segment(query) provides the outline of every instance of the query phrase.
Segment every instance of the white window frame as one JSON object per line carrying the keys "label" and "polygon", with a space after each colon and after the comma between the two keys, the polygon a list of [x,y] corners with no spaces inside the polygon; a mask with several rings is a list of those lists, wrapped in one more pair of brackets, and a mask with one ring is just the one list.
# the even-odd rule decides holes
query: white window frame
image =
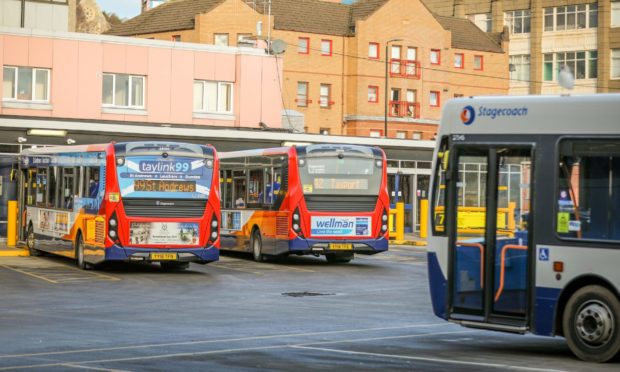
{"label": "white window frame", "polygon": [[[380,55],[379,52],[379,43],[373,42],[369,42],[368,53],[368,58],[373,59],[378,59]],[[374,56],[373,53],[373,47],[374,49]]]}
{"label": "white window frame", "polygon": [[612,1],[611,4],[611,20],[610,27],[614,28],[616,27],[620,27],[620,1]]}
{"label": "white window frame", "polygon": [[[464,60],[465,56],[464,53],[455,53],[454,56],[454,68],[463,69],[464,67]],[[460,63],[458,63],[458,58],[456,57],[460,57]]]}
{"label": "white window frame", "polygon": [[[564,63],[568,65],[572,72],[575,80],[580,80],[597,79],[599,72],[597,68],[597,77],[591,77],[590,75],[592,62],[597,67],[598,57],[598,53],[596,59],[591,58],[590,53],[598,50],[578,50],[576,51],[571,51],[551,53],[547,53],[543,54],[543,81],[547,82],[552,81],[557,81],[559,70],[564,64]],[[573,71],[572,67],[577,65],[578,61],[584,61],[584,77],[578,77],[575,70]],[[552,63],[552,79],[547,81],[544,77],[545,63]],[[552,55],[552,61],[545,61],[545,55]],[[584,53],[584,59],[577,58],[577,53]],[[574,54],[574,57],[570,58],[568,54]],[[558,58],[562,55],[562,59]]]}
{"label": "white window frame", "polygon": [[[44,103],[50,103],[50,98],[51,86],[50,88],[51,70],[49,69],[24,66],[3,66],[3,70],[6,69],[11,69],[13,70],[15,85],[11,97],[4,97],[4,85],[2,89],[3,94],[2,99],[4,101],[27,102]],[[19,75],[19,69],[31,69],[32,71],[31,95],[32,99],[18,99]],[[36,91],[37,75],[37,71],[43,71],[47,72],[46,87],[46,99],[36,99],[35,95]],[[4,70],[3,72],[3,85],[4,83]]]}
{"label": "white window frame", "polygon": [[[331,103],[332,85],[330,84],[320,84],[320,90],[319,107],[324,108],[331,108],[332,102]],[[324,87],[327,91],[327,95],[323,94],[324,92],[323,93]]]}
{"label": "white window frame", "polygon": [[[518,10],[508,11],[504,13],[504,25],[508,27],[511,34],[529,34],[531,31],[531,11],[528,9]],[[521,28],[521,32],[515,32],[515,25],[520,24]],[[525,31],[526,27],[526,24],[528,31]]]}
{"label": "white window frame", "polygon": [[[199,113],[227,114],[232,114],[234,111],[234,91],[233,93],[234,85],[232,82],[226,82],[203,80],[194,80],[194,84],[198,83],[202,85],[202,100],[200,109],[193,108],[194,112]],[[205,102],[207,96],[206,91],[208,83],[217,83],[217,95],[216,100],[215,111],[210,111],[205,109],[206,105],[206,100]],[[230,106],[230,110],[220,110],[222,103],[223,96],[224,86],[229,86],[230,97],[229,98]]]}
{"label": "white window frame", "polygon": [[[103,93],[102,96],[102,107],[116,108],[143,109],[145,108],[146,94],[146,77],[139,75],[124,74],[110,73],[103,73],[103,77],[107,75],[113,77],[112,92],[112,103],[103,103]],[[128,106],[116,105],[116,81],[118,75],[126,75],[129,77],[128,98]],[[142,96],[142,105],[132,105],[133,97],[133,79],[142,79],[143,83]],[[103,78],[102,80],[102,86],[103,84]]]}
{"label": "white window frame", "polygon": [[[610,79],[616,80],[620,80],[620,49],[611,49],[610,52],[611,65],[610,66]],[[617,72],[614,77],[614,66],[617,70]]]}
{"label": "white window frame", "polygon": [[[309,103],[310,103],[308,93],[309,95],[309,82],[303,81],[298,81],[297,84],[296,105],[299,107],[308,107]],[[300,93],[300,89],[301,87],[305,87],[305,93],[303,94]]]}
{"label": "white window frame", "polygon": [[396,137],[394,138],[401,139],[406,139],[407,137],[407,131],[396,131]]}
{"label": "white window frame", "polygon": [[[223,46],[230,46],[230,35],[227,33],[214,33],[214,45]],[[226,36],[226,44],[224,45],[220,43],[218,43],[218,36]]]}
{"label": "white window frame", "polygon": [[529,54],[524,54],[522,55],[513,55],[509,56],[509,64],[514,66],[514,71],[510,71],[510,79],[513,81],[525,82],[529,82],[530,78],[531,68],[531,58]]}
{"label": "white window frame", "polygon": [[382,138],[383,136],[383,131],[381,130],[372,130],[372,128],[369,132],[369,137],[374,138]]}
{"label": "white window frame", "polygon": [[[598,27],[598,4],[594,2],[590,4],[570,4],[565,6],[547,7],[543,8],[543,32],[568,31],[592,29]],[[578,13],[585,13],[585,24],[583,28],[578,28]],[[558,15],[564,14],[564,26],[560,30],[558,27]],[[596,10],[597,20],[596,25],[593,26],[590,22],[592,15]],[[550,28],[547,24],[547,16],[551,16],[551,17],[553,23]],[[574,24],[569,26],[568,18],[570,14],[574,19]],[[585,7],[585,11],[579,10],[580,5]],[[569,10],[569,8],[574,8],[574,10]]]}
{"label": "white window frame", "polygon": [[491,32],[492,30],[492,14],[490,13],[481,13],[477,14],[471,14],[467,16],[467,18],[483,31],[487,32]]}

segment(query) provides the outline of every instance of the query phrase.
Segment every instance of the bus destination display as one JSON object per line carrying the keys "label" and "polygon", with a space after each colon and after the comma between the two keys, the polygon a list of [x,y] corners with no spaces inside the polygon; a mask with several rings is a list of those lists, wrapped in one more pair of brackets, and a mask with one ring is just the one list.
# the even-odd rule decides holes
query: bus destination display
{"label": "bus destination display", "polygon": [[314,178],[314,188],[318,190],[368,190],[368,179],[349,179],[327,178]]}
{"label": "bus destination display", "polygon": [[187,181],[165,180],[134,180],[134,191],[151,192],[196,192],[196,181]]}

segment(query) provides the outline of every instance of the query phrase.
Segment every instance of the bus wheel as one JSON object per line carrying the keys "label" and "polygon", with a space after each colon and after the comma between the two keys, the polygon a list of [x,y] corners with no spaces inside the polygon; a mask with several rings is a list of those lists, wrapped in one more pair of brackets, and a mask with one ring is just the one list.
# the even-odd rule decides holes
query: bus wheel
{"label": "bus wheel", "polygon": [[325,256],[328,263],[346,263],[350,262],[353,258],[354,254],[352,253],[326,253]]}
{"label": "bus wheel", "polygon": [[607,362],[620,353],[620,302],[616,296],[606,288],[596,285],[591,285],[580,289],[571,296],[567,303],[563,316],[563,330],[568,346],[577,357],[585,361],[594,362]]}
{"label": "bus wheel", "polygon": [[81,234],[77,234],[79,235],[76,237],[75,246],[75,254],[77,261],[77,267],[84,270],[88,270],[92,269],[92,265],[86,262],[84,256],[84,245],[83,240]]}
{"label": "bus wheel", "polygon": [[252,251],[254,260],[258,262],[262,262],[265,258],[263,254],[262,253],[262,241],[260,232],[257,228],[253,233],[251,242],[252,246]]}
{"label": "bus wheel", "polygon": [[35,246],[35,236],[32,225],[30,225],[27,230],[26,242],[30,256],[41,256],[42,252],[36,249]]}
{"label": "bus wheel", "polygon": [[168,262],[162,261],[161,263],[160,261],[161,268],[165,270],[176,271],[186,270],[189,266],[189,262],[180,262],[172,261]]}

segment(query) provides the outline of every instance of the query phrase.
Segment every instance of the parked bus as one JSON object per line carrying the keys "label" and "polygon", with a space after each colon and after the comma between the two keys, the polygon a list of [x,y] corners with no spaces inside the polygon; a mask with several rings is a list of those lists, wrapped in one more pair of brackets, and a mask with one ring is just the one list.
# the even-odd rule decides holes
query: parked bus
{"label": "parked bus", "polygon": [[222,249],[252,252],[255,260],[261,261],[267,256],[281,256],[290,254],[324,256],[329,263],[348,262],[354,257],[354,253],[371,255],[388,249],[388,215],[389,201],[386,182],[386,160],[384,152],[379,148],[350,145],[311,145],[241,151],[221,153],[222,227]]}
{"label": "parked bus", "polygon": [[129,142],[96,145],[70,146],[28,149],[22,153],[21,166],[25,173],[25,207],[23,222],[28,248],[33,256],[43,251],[76,259],[78,267],[86,269],[106,261],[126,261],[159,262],[163,268],[186,269],[191,261],[202,264],[219,260],[219,166],[215,149],[210,146],[183,143],[145,142]]}
{"label": "parked bus", "polygon": [[620,347],[620,237],[620,94],[587,96],[486,97],[455,99],[448,102],[443,111],[435,156],[430,219],[432,230],[428,240],[428,272],[434,313],[439,317],[469,327],[511,332],[564,337],[573,353],[585,361],[605,362],[617,355]]}

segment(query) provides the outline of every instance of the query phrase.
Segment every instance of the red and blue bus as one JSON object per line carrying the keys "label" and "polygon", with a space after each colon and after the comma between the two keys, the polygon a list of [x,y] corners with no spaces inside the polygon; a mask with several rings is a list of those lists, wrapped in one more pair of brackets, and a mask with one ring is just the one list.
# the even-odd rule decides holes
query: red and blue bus
{"label": "red and blue bus", "polygon": [[219,260],[219,165],[215,149],[211,146],[170,142],[128,142],[93,145],[52,147],[27,149],[22,153],[21,164],[26,184],[24,199],[25,208],[22,221],[29,250],[32,255],[39,255],[42,251],[77,259],[78,267],[86,269],[107,261],[159,262],[163,268],[186,269],[191,261],[202,264]]}
{"label": "red and blue bus", "polygon": [[357,254],[371,255],[388,250],[388,217],[389,201],[387,189],[386,160],[384,152],[380,148],[351,145],[312,145],[250,150],[220,153],[221,168],[222,214],[222,249],[249,252],[253,253],[254,259],[260,261],[267,257],[291,255],[324,255],[329,263],[348,262]]}

